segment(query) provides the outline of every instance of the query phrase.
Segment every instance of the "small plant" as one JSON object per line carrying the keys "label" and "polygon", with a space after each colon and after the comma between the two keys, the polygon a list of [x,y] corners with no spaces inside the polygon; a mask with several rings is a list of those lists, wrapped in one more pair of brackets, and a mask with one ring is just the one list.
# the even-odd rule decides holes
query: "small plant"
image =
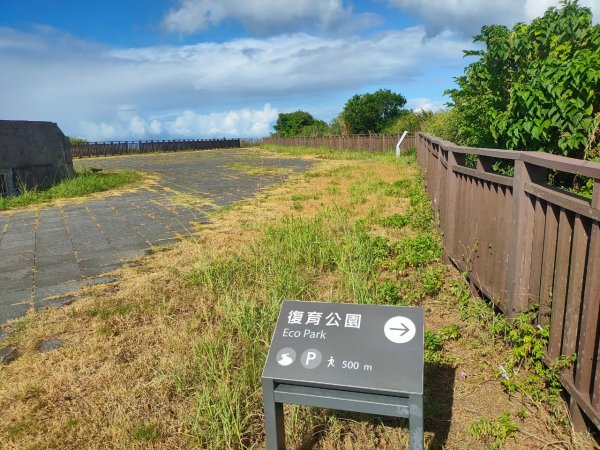
{"label": "small plant", "polygon": [[[518,314],[511,320],[500,314],[496,314],[492,308],[483,301],[472,297],[465,282],[452,282],[450,290],[453,297],[457,300],[460,314],[465,319],[485,325],[490,335],[499,339],[509,346],[511,352],[509,357],[498,369],[498,375],[505,389],[510,392],[521,392],[536,401],[542,401],[553,405],[563,392],[563,388],[560,379],[560,374],[574,363],[576,355],[562,356],[550,365],[546,364],[545,358],[549,337],[549,325],[541,326],[535,324],[538,313],[538,308],[535,304],[529,309]],[[527,371],[519,370],[523,367],[528,367]]]}
{"label": "small plant", "polygon": [[496,419],[483,418],[475,421],[469,427],[469,431],[472,437],[487,444],[490,450],[499,450],[503,445],[507,438],[514,436],[519,429],[517,425],[510,421],[510,413],[507,410]]}
{"label": "small plant", "polygon": [[379,287],[378,297],[381,299],[381,303],[388,304],[397,304],[400,299],[399,291],[397,285],[391,280],[385,280]]}
{"label": "small plant", "polygon": [[418,276],[421,283],[422,287],[423,294],[428,295],[434,295],[440,290],[443,285],[444,281],[444,271],[435,265],[418,270]]}
{"label": "small plant", "polygon": [[396,255],[396,267],[402,270],[408,267],[422,267],[426,264],[441,258],[442,254],[442,248],[438,237],[431,233],[423,233],[414,237],[408,236],[404,237],[398,241],[394,247]]}
{"label": "small plant", "polygon": [[406,215],[398,214],[394,214],[382,218],[377,222],[381,225],[388,228],[394,228],[401,229],[409,223],[409,219]]}
{"label": "small plant", "polygon": [[130,440],[133,442],[149,442],[159,440],[161,435],[159,429],[153,424],[145,424],[138,426],[134,427],[130,432]]}
{"label": "small plant", "polygon": [[450,325],[440,328],[439,334],[443,341],[452,340],[459,340],[462,335],[459,325],[454,324]]}

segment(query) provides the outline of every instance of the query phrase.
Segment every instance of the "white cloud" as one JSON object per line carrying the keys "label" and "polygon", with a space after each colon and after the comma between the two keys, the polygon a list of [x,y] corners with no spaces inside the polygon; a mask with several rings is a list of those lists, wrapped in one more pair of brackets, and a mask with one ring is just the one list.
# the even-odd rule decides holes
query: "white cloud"
{"label": "white cloud", "polygon": [[[423,28],[417,27],[404,30],[392,30],[370,37],[317,37],[305,34],[282,35],[266,39],[242,39],[221,43],[202,43],[197,45],[113,49],[82,41],[52,30],[22,33],[0,28],[0,93],[0,119],[53,120],[69,135],[93,138],[117,139],[142,136],[165,136],[186,131],[208,135],[235,130],[241,135],[269,134],[268,120],[276,109],[305,108],[312,102],[340,101],[341,95],[383,85],[402,85],[419,79],[432,67],[455,66],[458,74],[464,65],[461,50],[470,46],[469,40],[460,40],[448,32],[427,40]],[[179,118],[180,128],[170,126]],[[274,106],[265,109],[266,102]]]}
{"label": "white cloud", "polygon": [[267,103],[261,110],[255,110],[248,108],[218,113],[202,114],[198,114],[190,110],[186,110],[173,121],[166,124],[166,127],[170,129],[174,135],[187,137],[191,137],[199,135],[208,136],[232,136],[245,137],[264,136],[269,134],[271,126],[278,116],[278,110]]}
{"label": "white cloud", "polygon": [[446,102],[433,100],[429,98],[423,97],[416,97],[407,99],[406,108],[416,112],[424,110],[425,111],[437,111],[443,109]]}
{"label": "white cloud", "polygon": [[372,25],[380,21],[376,15],[367,13],[354,15],[351,6],[345,6],[341,0],[183,0],[178,0],[176,8],[170,10],[163,19],[163,25],[168,31],[186,34],[191,34],[201,30],[216,26],[229,19],[235,20],[247,29],[258,34],[267,34],[271,32],[281,31],[290,32],[309,29],[315,26],[321,30],[362,27]]}
{"label": "white cloud", "polygon": [[103,122],[97,123],[85,120],[81,125],[85,137],[91,140],[136,139],[151,139],[164,133],[175,138],[193,138],[201,136],[216,137],[230,136],[235,137],[259,137],[268,135],[278,115],[279,111],[268,103],[258,110],[247,108],[207,114],[201,114],[188,109],[177,115],[156,119],[145,119],[136,114],[124,115],[119,111],[110,123]]}
{"label": "white cloud", "polygon": [[[470,0],[387,0],[391,5],[417,14],[423,21],[429,34],[434,35],[444,30],[452,30],[470,35],[477,34],[483,25],[496,24],[511,26],[520,21],[527,22],[544,14],[549,6],[560,6],[559,0],[498,0],[492,1]],[[591,7],[596,23],[600,18],[600,0],[580,0],[579,5]]]}

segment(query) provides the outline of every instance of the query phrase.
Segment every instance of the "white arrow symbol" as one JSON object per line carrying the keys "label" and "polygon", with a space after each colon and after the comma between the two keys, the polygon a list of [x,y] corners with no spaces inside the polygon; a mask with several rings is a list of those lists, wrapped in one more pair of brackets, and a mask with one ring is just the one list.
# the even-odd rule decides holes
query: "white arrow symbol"
{"label": "white arrow symbol", "polygon": [[392,342],[399,344],[407,343],[413,339],[416,333],[416,328],[414,323],[409,318],[402,316],[396,316],[391,318],[385,323],[384,332],[387,339]]}
{"label": "white arrow symbol", "polygon": [[404,336],[406,333],[410,331],[410,330],[403,322],[402,324],[402,328],[388,328],[391,330],[398,331],[402,331],[402,334],[401,332],[400,336]]}

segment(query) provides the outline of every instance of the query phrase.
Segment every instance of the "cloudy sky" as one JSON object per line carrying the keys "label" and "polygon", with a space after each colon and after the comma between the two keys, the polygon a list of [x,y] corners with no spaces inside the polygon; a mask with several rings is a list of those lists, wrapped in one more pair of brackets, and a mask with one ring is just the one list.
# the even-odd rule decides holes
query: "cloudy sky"
{"label": "cloudy sky", "polygon": [[[510,25],[542,15],[548,6],[557,5],[559,0],[354,0],[115,0],[93,1],[71,0],[3,0],[0,10],[0,119],[43,120],[57,122],[66,134],[96,140],[179,138],[233,136],[241,137],[268,136],[279,113],[303,109],[326,121],[337,115],[351,95],[387,88],[403,94],[408,99],[407,108],[440,109],[448,99],[442,95],[469,61],[462,57],[462,50],[473,48],[471,37],[485,24],[497,23]],[[592,7],[596,23],[600,15],[600,0],[580,0],[580,4]]]}

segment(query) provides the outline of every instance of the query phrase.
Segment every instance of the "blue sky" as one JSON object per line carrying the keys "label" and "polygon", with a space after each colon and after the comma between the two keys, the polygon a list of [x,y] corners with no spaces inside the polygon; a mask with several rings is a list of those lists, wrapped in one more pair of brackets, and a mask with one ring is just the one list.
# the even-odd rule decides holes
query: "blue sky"
{"label": "blue sky", "polygon": [[[202,0],[105,0],[101,2],[66,0],[3,0],[0,15],[0,119],[43,120],[56,121],[66,134],[95,140],[179,138],[230,136],[251,137],[269,135],[278,113],[302,109],[328,121],[337,115],[351,95],[387,88],[401,93],[408,99],[407,108],[438,109],[447,101],[442,91],[453,86],[453,77],[461,74],[467,61],[462,56],[462,50],[474,47],[471,38],[484,24],[497,23],[509,25],[537,17],[558,0],[497,0],[493,3],[476,0]],[[596,21],[600,14],[600,0],[583,0],[579,3],[592,7]]]}

